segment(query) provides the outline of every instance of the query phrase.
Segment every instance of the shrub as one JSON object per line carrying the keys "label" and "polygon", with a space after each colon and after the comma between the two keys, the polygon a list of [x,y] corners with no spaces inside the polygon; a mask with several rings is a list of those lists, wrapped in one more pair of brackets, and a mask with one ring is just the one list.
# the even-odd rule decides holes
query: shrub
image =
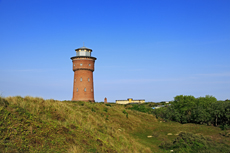
{"label": "shrub", "polygon": [[187,132],[181,132],[175,140],[171,141],[165,141],[161,143],[160,148],[167,150],[172,150],[175,152],[189,152],[193,153],[202,152],[208,152],[206,153],[213,152],[230,152],[230,148],[228,144],[222,143],[218,143],[212,140],[208,137],[204,137],[204,136],[191,133]]}
{"label": "shrub", "polygon": [[126,110],[123,110],[123,113],[126,114],[127,114]]}
{"label": "shrub", "polygon": [[199,150],[204,150],[208,148],[212,144],[211,139],[205,137],[201,135],[197,135],[192,133],[186,132],[181,132],[176,139],[171,142],[163,142],[160,146],[161,148],[168,149],[178,150],[179,149],[186,148],[188,150],[193,150],[193,152],[195,152]]}
{"label": "shrub", "polygon": [[93,112],[95,112],[97,111],[93,108],[91,108],[92,113]]}
{"label": "shrub", "polygon": [[220,125],[221,130],[226,130],[230,129],[230,126],[226,124],[221,124],[223,125]]}
{"label": "shrub", "polygon": [[124,111],[123,109],[123,113],[126,114],[127,119],[128,118],[128,114],[125,109]]}
{"label": "shrub", "polygon": [[108,108],[106,108],[102,109],[106,112],[108,112]]}
{"label": "shrub", "polygon": [[105,104],[106,106],[110,106],[111,108],[111,104],[107,104],[109,103]]}
{"label": "shrub", "polygon": [[135,105],[131,105],[133,106],[127,109],[135,110],[146,113],[151,113],[152,112],[152,108],[148,107],[144,105],[140,105],[136,104]]}

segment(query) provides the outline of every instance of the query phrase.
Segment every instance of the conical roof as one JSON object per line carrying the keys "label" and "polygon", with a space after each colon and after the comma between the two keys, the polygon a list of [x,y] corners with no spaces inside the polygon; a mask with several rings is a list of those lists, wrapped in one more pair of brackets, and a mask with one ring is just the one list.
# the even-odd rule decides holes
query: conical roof
{"label": "conical roof", "polygon": [[89,50],[92,52],[92,51],[93,50],[88,48],[84,46],[82,47],[74,50],[76,51],[84,49]]}

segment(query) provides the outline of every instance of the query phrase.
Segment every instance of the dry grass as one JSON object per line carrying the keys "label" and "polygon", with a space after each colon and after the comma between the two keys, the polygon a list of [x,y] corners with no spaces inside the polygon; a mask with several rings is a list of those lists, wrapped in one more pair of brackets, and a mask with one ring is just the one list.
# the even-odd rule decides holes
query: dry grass
{"label": "dry grass", "polygon": [[[100,150],[103,152],[110,149],[110,152],[148,152],[149,148],[147,148],[131,137],[127,131],[131,131],[137,127],[137,125],[141,126],[141,119],[138,119],[131,111],[127,110],[130,114],[128,120],[122,112],[125,108],[122,106],[113,105],[112,107],[106,106],[104,104],[96,103],[88,103],[76,102],[64,101],[66,102],[56,101],[51,99],[47,100],[40,98],[27,96],[23,98],[18,96],[16,97],[7,97],[6,99],[11,105],[15,105],[24,109],[28,110],[30,113],[40,117],[44,121],[51,122],[55,122],[57,125],[66,127],[71,129],[71,127],[75,129],[76,128],[86,132],[86,139],[98,142],[101,147],[95,146],[95,150]],[[82,152],[82,148],[88,143],[83,144],[79,138],[79,141],[83,147],[80,147],[75,145],[71,145],[69,151],[76,152]],[[121,128],[121,131],[117,130]]]}

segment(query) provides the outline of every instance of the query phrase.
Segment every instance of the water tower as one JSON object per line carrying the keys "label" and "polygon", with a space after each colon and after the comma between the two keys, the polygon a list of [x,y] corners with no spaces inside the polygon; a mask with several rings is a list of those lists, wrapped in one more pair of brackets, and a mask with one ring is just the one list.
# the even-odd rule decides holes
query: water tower
{"label": "water tower", "polygon": [[94,94],[93,77],[94,65],[96,58],[91,56],[92,49],[86,48],[84,45],[83,47],[76,49],[75,48],[76,54],[76,56],[72,57],[71,58],[73,65],[74,77],[73,90],[73,94],[72,101],[89,101],[94,102]]}

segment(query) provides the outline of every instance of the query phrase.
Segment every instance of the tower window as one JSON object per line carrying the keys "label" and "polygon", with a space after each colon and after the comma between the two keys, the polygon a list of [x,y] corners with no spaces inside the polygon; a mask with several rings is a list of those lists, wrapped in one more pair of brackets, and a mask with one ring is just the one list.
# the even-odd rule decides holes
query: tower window
{"label": "tower window", "polygon": [[85,93],[86,92],[86,88],[84,88]]}
{"label": "tower window", "polygon": [[89,77],[88,79],[88,83],[90,81]]}
{"label": "tower window", "polygon": [[93,90],[94,89],[91,89],[91,93]]}
{"label": "tower window", "polygon": [[74,82],[76,82],[76,79],[74,79]]}
{"label": "tower window", "polygon": [[82,66],[82,63],[80,63],[80,66]]}
{"label": "tower window", "polygon": [[78,87],[76,91],[78,92]]}
{"label": "tower window", "polygon": [[82,82],[82,78],[80,78],[81,83]]}
{"label": "tower window", "polygon": [[75,67],[75,64],[74,65]]}
{"label": "tower window", "polygon": [[91,66],[91,64],[88,65]]}

